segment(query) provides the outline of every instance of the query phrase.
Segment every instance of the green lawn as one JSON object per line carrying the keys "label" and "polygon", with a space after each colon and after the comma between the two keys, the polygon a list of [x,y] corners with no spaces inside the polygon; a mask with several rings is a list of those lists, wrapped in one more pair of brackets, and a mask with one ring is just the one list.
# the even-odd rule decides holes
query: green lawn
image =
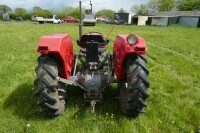
{"label": "green lawn", "polygon": [[[145,39],[148,47],[147,59],[150,72],[149,78],[151,85],[149,89],[150,97],[147,101],[148,105],[144,114],[135,119],[128,118],[121,114],[118,102],[116,98],[117,94],[116,84],[110,85],[103,94],[104,98],[103,102],[97,104],[95,115],[90,113],[89,104],[83,102],[83,91],[78,88],[70,87],[70,99],[64,115],[51,119],[44,117],[40,114],[36,104],[37,99],[34,95],[35,89],[33,82],[36,76],[34,70],[37,64],[36,60],[39,54],[35,51],[40,37],[46,35],[56,33],[66,33],[70,34],[72,40],[76,51],[80,48],[75,43],[78,37],[78,24],[37,24],[30,22],[0,22],[0,111],[0,133],[31,132],[35,133],[56,132],[98,133],[120,132],[127,133],[147,132],[160,133],[182,132],[189,133],[200,132],[200,29],[196,28],[176,26],[165,27],[137,26],[117,26],[109,37],[110,41],[108,49],[111,53],[113,44],[117,34],[126,34],[135,33]],[[107,35],[112,25],[98,24],[94,27],[84,27],[83,32],[93,31],[97,31]],[[26,124],[31,124],[27,131]]]}

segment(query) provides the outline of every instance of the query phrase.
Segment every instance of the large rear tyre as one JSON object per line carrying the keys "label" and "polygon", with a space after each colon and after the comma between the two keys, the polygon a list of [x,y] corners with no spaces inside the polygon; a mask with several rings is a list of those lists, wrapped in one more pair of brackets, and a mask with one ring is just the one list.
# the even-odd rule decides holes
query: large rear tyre
{"label": "large rear tyre", "polygon": [[148,79],[147,79],[149,72],[146,66],[146,59],[142,56],[135,55],[131,55],[126,58],[125,70],[126,76],[127,74],[127,79],[123,81],[119,82],[118,86],[120,94],[120,104],[122,112],[126,115],[134,118],[138,116],[139,114],[144,112],[143,108],[147,106],[147,104],[145,101],[149,96],[147,90],[150,84],[149,83]]}
{"label": "large rear tyre", "polygon": [[68,98],[67,95],[67,87],[66,85],[62,83],[57,81],[56,76],[57,78],[59,71],[59,67],[57,62],[56,64],[56,60],[50,55],[41,55],[38,59],[38,65],[35,69],[35,70],[37,77],[34,82],[37,88],[35,95],[38,96],[38,100],[37,104],[40,108],[40,111],[46,116],[56,116],[64,113],[64,111],[66,107],[66,102]]}

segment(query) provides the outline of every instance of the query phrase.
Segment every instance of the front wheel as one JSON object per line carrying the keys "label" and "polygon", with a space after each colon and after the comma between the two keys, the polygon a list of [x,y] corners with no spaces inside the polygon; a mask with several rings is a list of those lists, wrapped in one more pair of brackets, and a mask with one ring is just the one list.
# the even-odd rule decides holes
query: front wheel
{"label": "front wheel", "polygon": [[118,85],[120,96],[120,103],[121,109],[124,114],[128,116],[134,117],[134,118],[138,116],[139,114],[144,112],[143,110],[147,105],[148,104],[144,101],[149,97],[147,90],[149,86],[149,82],[147,78],[149,73],[149,72],[146,66],[146,60],[143,56],[137,55],[131,55],[126,58],[125,68],[125,72],[127,76],[126,79],[118,83]]}
{"label": "front wheel", "polygon": [[48,55],[41,55],[38,59],[38,65],[35,69],[35,70],[37,77],[34,82],[37,88],[35,95],[38,96],[38,100],[37,104],[40,108],[40,110],[44,115],[49,116],[54,116],[58,115],[63,114],[66,106],[67,96],[67,87],[65,84],[58,82],[56,78],[58,75],[59,71],[58,64],[54,58],[52,56]]}

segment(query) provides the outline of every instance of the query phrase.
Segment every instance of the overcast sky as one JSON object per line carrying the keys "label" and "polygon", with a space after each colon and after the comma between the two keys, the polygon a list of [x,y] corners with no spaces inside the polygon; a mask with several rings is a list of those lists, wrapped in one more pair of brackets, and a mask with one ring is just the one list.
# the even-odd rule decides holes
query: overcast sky
{"label": "overcast sky", "polygon": [[[28,10],[32,10],[32,7],[37,6],[41,7],[43,9],[53,10],[60,11],[58,10],[65,6],[70,6],[77,7],[79,4],[79,0],[0,0],[0,5],[7,5],[10,7],[14,10],[15,8],[20,7],[24,8]],[[147,0],[91,0],[93,5],[93,8],[94,12],[95,12],[101,9],[111,9],[117,11],[121,8],[125,9],[128,13],[130,11],[131,5],[136,4],[146,3],[149,1]],[[90,8],[90,0],[82,0],[83,7]]]}

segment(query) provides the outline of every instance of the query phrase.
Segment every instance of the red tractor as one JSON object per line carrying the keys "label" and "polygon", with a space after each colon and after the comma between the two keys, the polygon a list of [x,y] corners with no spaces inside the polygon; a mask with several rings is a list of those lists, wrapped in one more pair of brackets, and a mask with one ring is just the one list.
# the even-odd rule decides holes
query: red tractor
{"label": "red tractor", "polygon": [[145,101],[149,96],[147,90],[149,86],[148,76],[149,72],[146,66],[147,61],[143,55],[147,52],[147,48],[144,39],[134,34],[124,35],[117,35],[113,48],[113,53],[106,52],[106,47],[109,43],[109,40],[104,38],[102,34],[98,32],[90,32],[82,35],[81,26],[82,20],[80,20],[80,39],[76,41],[80,48],[79,52],[74,54],[73,49],[73,45],[69,35],[67,34],[56,34],[42,37],[36,50],[41,54],[38,58],[38,65],[35,69],[37,76],[34,82],[37,88],[35,95],[39,97],[37,103],[44,115],[51,116],[56,116],[64,113],[68,99],[68,89],[69,85],[77,86],[84,90],[84,100],[92,105],[93,112],[96,103],[101,101],[103,97],[102,93],[108,84],[117,83],[119,91],[119,100],[122,112],[126,115],[133,117],[136,117],[143,112],[143,108],[147,106]]}

